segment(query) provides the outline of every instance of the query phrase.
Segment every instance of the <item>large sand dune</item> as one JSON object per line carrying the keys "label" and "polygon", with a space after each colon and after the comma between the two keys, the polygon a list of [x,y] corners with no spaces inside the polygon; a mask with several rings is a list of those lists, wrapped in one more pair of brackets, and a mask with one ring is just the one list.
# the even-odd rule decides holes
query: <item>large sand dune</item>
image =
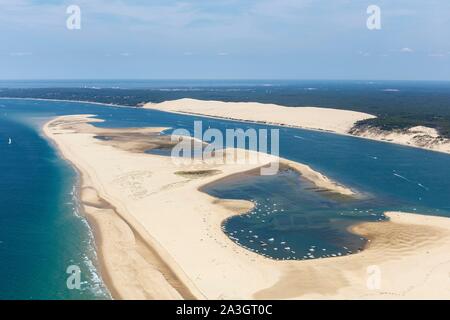
{"label": "large sand dune", "polygon": [[160,103],[148,103],[143,106],[145,108],[177,113],[194,114],[213,117],[228,119],[257,122],[276,125],[283,125],[310,129],[330,131],[343,134],[348,132],[354,125],[358,121],[375,117],[372,115],[359,112],[344,110],[327,108],[309,107],[288,107],[272,104],[267,104],[252,102],[233,102],[209,101],[190,99],[181,99],[179,100],[167,101]]}
{"label": "large sand dune", "polygon": [[[96,239],[102,264],[102,275],[115,298],[129,299],[169,299],[194,298],[227,299],[273,298],[288,299],[315,298],[319,299],[410,298],[450,299],[450,219],[401,213],[389,213],[390,221],[357,225],[352,230],[371,239],[369,246],[361,253],[341,257],[300,261],[276,261],[246,250],[233,242],[221,231],[221,223],[225,218],[247,211],[252,204],[245,201],[221,201],[198,190],[202,186],[232,174],[254,169],[274,161],[273,156],[263,155],[259,164],[207,164],[200,162],[181,168],[166,157],[142,153],[149,145],[164,144],[155,133],[161,129],[98,129],[87,123],[92,120],[86,116],[64,116],[50,122],[44,128],[45,134],[56,144],[61,152],[82,174],[81,201],[91,224],[96,229]],[[298,164],[297,170],[306,174],[311,181],[334,192],[353,193],[311,169]],[[379,270],[381,288],[368,286],[372,270]],[[111,139],[95,139],[103,134]]]}

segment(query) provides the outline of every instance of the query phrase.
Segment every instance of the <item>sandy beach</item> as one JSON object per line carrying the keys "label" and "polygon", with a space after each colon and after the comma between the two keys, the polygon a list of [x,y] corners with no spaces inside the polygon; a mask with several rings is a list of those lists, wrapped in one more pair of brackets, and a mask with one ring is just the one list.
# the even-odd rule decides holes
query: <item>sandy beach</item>
{"label": "sandy beach", "polygon": [[375,128],[368,128],[351,130],[351,133],[359,137],[371,139],[386,142],[399,144],[407,146],[421,148],[444,153],[450,153],[450,140],[439,135],[438,131],[436,129],[423,126],[418,126],[403,130],[396,130],[388,131]]}
{"label": "sandy beach", "polygon": [[[101,273],[114,298],[123,299],[376,299],[450,299],[450,219],[446,218],[394,212],[386,213],[391,221],[355,225],[351,231],[371,240],[361,253],[340,257],[302,261],[276,261],[246,250],[232,242],[221,229],[222,221],[231,216],[245,212],[252,207],[251,201],[221,200],[199,191],[203,186],[225,177],[245,171],[254,170],[278,160],[270,155],[258,154],[258,164],[240,163],[211,164],[200,161],[180,167],[164,156],[142,153],[147,149],[170,144],[158,134],[163,128],[125,129],[101,129],[88,124],[97,120],[84,115],[60,117],[45,124],[44,132],[55,144],[63,157],[72,163],[81,175],[81,201],[89,221],[94,228],[101,266]],[[348,196],[355,196],[357,191],[349,189],[302,164],[281,159],[281,163],[290,166],[319,187]],[[346,132],[354,121],[370,115],[353,114],[344,122],[333,117],[316,129]],[[380,286],[375,288],[369,284],[373,270],[379,270]],[[180,112],[175,109],[157,107],[161,110]],[[312,126],[311,122],[304,122],[305,127]]]}
{"label": "sandy beach", "polygon": [[267,104],[252,102],[233,102],[209,101],[190,99],[178,99],[180,100],[166,101],[159,103],[148,103],[144,105],[144,108],[176,113],[192,114],[232,120],[248,121],[273,125],[280,125],[310,129],[328,131],[337,133],[346,134],[353,126],[355,122],[367,119],[374,118],[374,116],[369,114],[359,112],[344,110],[327,108],[307,107],[287,107],[274,104]]}
{"label": "sandy beach", "polygon": [[197,115],[232,120],[244,121],[309,129],[327,131],[339,134],[349,134],[364,138],[385,142],[400,144],[407,146],[422,148],[439,152],[450,153],[450,140],[440,136],[436,129],[420,126],[414,127],[404,130],[385,131],[375,128],[367,128],[352,130],[356,122],[367,119],[376,118],[376,116],[370,114],[340,109],[309,107],[288,107],[272,104],[267,104],[252,102],[234,102],[208,101],[192,99],[181,99],[159,103],[148,103],[143,106],[147,109],[152,109],[175,113]]}

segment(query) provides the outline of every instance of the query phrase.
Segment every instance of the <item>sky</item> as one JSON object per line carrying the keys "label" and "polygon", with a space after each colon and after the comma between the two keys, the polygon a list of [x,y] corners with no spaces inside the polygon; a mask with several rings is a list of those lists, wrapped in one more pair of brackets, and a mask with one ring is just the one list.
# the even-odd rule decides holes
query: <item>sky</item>
{"label": "sky", "polygon": [[[185,1],[160,0],[0,0],[0,79],[345,79],[392,80],[450,80],[450,0],[210,0]],[[380,8],[381,30],[368,30],[366,23],[370,15],[366,12],[369,5],[376,5]],[[81,13],[81,29],[67,29],[67,20],[70,15],[66,11],[70,5],[78,5]]]}

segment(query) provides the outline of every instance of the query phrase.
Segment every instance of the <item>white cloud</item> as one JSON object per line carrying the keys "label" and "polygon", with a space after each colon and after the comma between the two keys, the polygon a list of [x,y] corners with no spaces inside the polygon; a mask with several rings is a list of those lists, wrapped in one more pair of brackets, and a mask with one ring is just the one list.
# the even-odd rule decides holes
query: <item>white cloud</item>
{"label": "white cloud", "polygon": [[414,50],[410,48],[406,47],[405,47],[401,49],[400,48],[400,52],[406,53],[410,53],[414,52]]}
{"label": "white cloud", "polygon": [[19,57],[27,56],[31,56],[33,54],[30,52],[13,52],[9,53],[10,56]]}
{"label": "white cloud", "polygon": [[303,9],[309,6],[313,1],[311,0],[279,0],[275,1],[267,0],[262,0],[255,2],[249,11],[250,13],[263,16],[267,16],[285,19],[298,17],[298,12]]}
{"label": "white cloud", "polygon": [[446,55],[442,53],[431,53],[427,55],[430,57],[443,57]]}
{"label": "white cloud", "polygon": [[358,50],[358,54],[362,56],[367,57],[371,55],[369,52],[359,51]]}

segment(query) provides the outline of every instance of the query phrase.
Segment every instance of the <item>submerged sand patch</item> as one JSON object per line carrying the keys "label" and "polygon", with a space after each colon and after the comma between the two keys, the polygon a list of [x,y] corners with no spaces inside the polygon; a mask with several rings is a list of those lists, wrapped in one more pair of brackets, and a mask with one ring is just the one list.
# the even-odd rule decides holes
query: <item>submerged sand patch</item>
{"label": "submerged sand patch", "polygon": [[192,170],[190,171],[176,171],[174,174],[187,178],[198,178],[207,177],[215,175],[222,173],[220,170]]}

